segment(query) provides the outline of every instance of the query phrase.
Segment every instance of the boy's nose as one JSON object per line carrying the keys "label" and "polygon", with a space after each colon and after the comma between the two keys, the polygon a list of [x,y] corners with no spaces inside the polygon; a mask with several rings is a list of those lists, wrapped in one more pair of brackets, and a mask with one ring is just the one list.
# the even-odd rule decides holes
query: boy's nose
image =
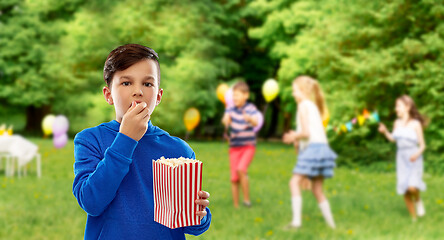
{"label": "boy's nose", "polygon": [[142,89],[134,89],[133,96],[143,96],[143,94]]}

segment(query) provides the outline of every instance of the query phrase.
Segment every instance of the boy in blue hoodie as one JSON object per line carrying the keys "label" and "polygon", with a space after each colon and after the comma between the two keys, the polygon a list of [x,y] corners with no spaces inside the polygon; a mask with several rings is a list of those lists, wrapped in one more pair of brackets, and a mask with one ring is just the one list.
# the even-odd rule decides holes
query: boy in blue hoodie
{"label": "boy in blue hoodie", "polygon": [[164,226],[154,221],[153,181],[152,170],[152,159],[158,159],[163,156],[167,158],[195,158],[195,154],[188,144],[179,138],[170,136],[167,132],[151,124],[150,117],[156,106],[160,103],[164,91],[160,87],[160,70],[157,53],[150,48],[136,44],[126,44],[115,49],[109,54],[104,67],[104,79],[107,85],[103,89],[103,93],[108,104],[115,106],[116,119],[92,128],[86,129],[77,134],[74,140],[74,156],[75,154],[73,192],[79,204],[87,214],[87,220],[84,239],[185,239],[185,234],[200,235],[210,227],[211,215],[208,205],[209,193],[201,190],[198,194],[199,198],[195,202],[203,207],[204,211],[198,211],[196,215],[203,216],[200,225],[171,229]]}

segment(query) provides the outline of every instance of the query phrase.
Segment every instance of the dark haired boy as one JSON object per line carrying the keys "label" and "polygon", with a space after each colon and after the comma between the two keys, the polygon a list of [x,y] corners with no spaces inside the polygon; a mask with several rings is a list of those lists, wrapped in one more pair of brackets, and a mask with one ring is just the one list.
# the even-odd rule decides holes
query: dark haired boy
{"label": "dark haired boy", "polygon": [[104,79],[107,85],[103,89],[103,93],[108,104],[115,106],[116,119],[92,128],[86,129],[77,134],[74,140],[74,156],[75,154],[73,192],[83,210],[87,213],[87,220],[84,239],[185,239],[185,234],[200,235],[209,228],[211,220],[211,214],[208,208],[209,202],[209,193],[202,191],[197,194],[201,197],[194,202],[202,206],[203,211],[197,211],[198,215],[203,217],[200,225],[170,229],[154,221],[153,181],[152,170],[152,159],[158,159],[163,156],[167,158],[195,158],[195,154],[186,142],[176,137],[171,136],[165,131],[153,125],[150,120],[151,114],[160,102],[164,91],[160,87],[160,70],[157,53],[150,48],[136,44],[126,44],[115,49],[109,54],[104,67]]}

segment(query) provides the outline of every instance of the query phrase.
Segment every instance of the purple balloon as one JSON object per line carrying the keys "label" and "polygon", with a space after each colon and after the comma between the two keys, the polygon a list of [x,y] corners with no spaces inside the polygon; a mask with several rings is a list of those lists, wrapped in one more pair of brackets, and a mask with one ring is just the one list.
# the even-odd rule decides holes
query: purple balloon
{"label": "purple balloon", "polygon": [[229,90],[227,90],[224,96],[225,100],[226,108],[228,108],[234,106],[233,96],[233,92],[232,88],[229,88]]}
{"label": "purple balloon", "polygon": [[55,117],[53,124],[53,136],[59,136],[66,133],[68,130],[69,126],[69,122],[67,118],[63,115],[59,115]]}
{"label": "purple balloon", "polygon": [[257,124],[253,129],[254,132],[258,132],[262,127],[264,122],[264,119],[262,113],[258,112],[257,117],[258,115],[258,122]]}
{"label": "purple balloon", "polygon": [[68,140],[68,136],[67,133],[62,134],[57,136],[54,136],[53,141],[53,143],[54,147],[59,149],[64,147],[66,144]]}

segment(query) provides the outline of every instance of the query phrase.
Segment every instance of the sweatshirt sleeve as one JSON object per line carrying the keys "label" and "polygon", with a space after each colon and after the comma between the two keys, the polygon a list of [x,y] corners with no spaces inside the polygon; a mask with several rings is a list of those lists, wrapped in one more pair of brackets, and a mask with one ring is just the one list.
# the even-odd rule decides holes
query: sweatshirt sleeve
{"label": "sweatshirt sleeve", "polygon": [[193,226],[184,227],[184,233],[196,236],[200,235],[209,229],[211,222],[212,215],[208,207],[206,209],[207,215],[201,219],[201,224]]}
{"label": "sweatshirt sleeve", "polygon": [[[206,210],[207,214],[206,216],[202,218],[201,223],[198,225],[191,226],[185,227],[183,228],[184,233],[196,236],[200,235],[209,229],[211,222],[211,213],[209,208],[208,207],[204,210]],[[189,158],[193,159],[197,159],[196,158],[194,151],[191,150],[192,152],[191,156]]]}
{"label": "sweatshirt sleeve", "polygon": [[105,150],[102,160],[97,140],[94,141],[95,136],[88,132],[82,132],[77,134],[74,140],[74,154],[75,158],[74,169],[75,177],[73,185],[73,193],[83,210],[92,216],[99,216],[108,206],[115,197],[117,191],[123,179],[129,171],[129,167],[132,161],[132,156],[138,142],[123,134],[118,133],[110,147]]}

